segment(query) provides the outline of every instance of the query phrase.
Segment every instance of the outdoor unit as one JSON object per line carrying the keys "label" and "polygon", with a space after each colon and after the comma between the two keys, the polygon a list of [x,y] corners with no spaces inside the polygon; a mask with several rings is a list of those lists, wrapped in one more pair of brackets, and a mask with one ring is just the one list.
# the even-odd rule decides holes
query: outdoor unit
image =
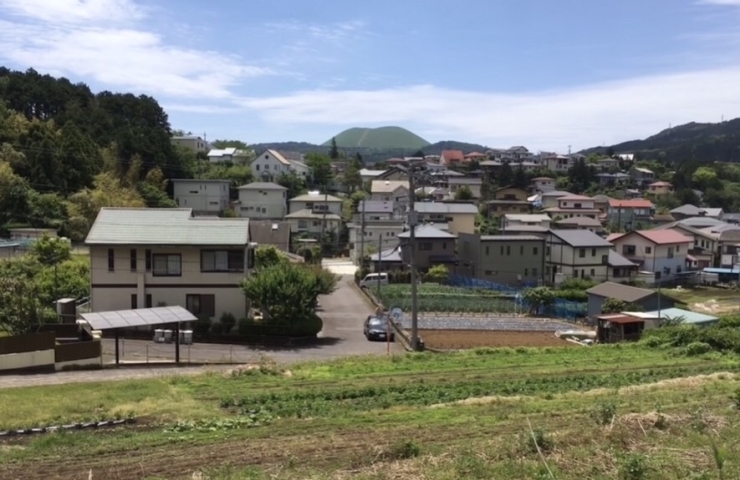
{"label": "outdoor unit", "polygon": [[193,342],[193,334],[192,330],[184,330],[180,331],[180,343],[186,345],[191,345]]}
{"label": "outdoor unit", "polygon": [[172,343],[173,341],[173,331],[171,330],[164,330],[164,342],[167,343]]}
{"label": "outdoor unit", "polygon": [[164,330],[162,329],[155,329],[154,332],[154,336],[153,341],[156,343],[164,343],[165,341]]}

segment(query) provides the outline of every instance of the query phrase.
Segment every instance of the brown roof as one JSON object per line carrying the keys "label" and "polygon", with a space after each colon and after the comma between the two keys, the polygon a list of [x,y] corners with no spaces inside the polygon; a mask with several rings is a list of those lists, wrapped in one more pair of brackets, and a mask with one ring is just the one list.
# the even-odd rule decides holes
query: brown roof
{"label": "brown roof", "polygon": [[471,152],[464,156],[466,158],[479,158],[486,157],[486,155],[482,153],[478,152]]}
{"label": "brown roof", "polygon": [[643,323],[644,319],[627,315],[617,314],[612,314],[610,315],[604,315],[596,317],[600,320],[604,320],[614,324],[624,324]]}
{"label": "brown roof", "polygon": [[586,293],[606,298],[612,298],[629,303],[635,302],[646,298],[655,293],[654,291],[630,286],[612,282],[605,282],[586,290]]}
{"label": "brown roof", "polygon": [[635,234],[639,235],[655,244],[663,245],[666,244],[689,243],[693,241],[693,240],[677,231],[669,229],[664,230],[644,230],[631,232],[625,235]]}
{"label": "brown roof", "polygon": [[643,199],[621,200],[611,199],[609,202],[609,206],[617,208],[653,208],[654,206],[651,201]]}
{"label": "brown roof", "polygon": [[573,195],[568,195],[560,197],[559,196],[559,201],[563,200],[567,201],[580,200],[593,200],[592,198],[587,196],[581,195],[571,194]]}
{"label": "brown roof", "polygon": [[441,155],[447,162],[452,161],[464,161],[464,153],[460,150],[442,150]]}
{"label": "brown roof", "polygon": [[273,245],[284,252],[289,250],[290,233],[291,227],[290,222],[284,221],[258,220],[249,220],[249,235],[250,241],[254,242],[260,245]]}

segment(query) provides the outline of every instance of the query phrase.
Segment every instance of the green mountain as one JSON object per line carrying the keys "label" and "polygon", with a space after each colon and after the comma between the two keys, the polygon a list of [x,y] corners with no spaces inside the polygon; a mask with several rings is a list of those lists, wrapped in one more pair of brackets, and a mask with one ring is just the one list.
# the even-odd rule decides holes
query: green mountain
{"label": "green mountain", "polygon": [[[393,149],[414,150],[422,149],[430,144],[429,142],[415,134],[401,127],[391,126],[386,127],[372,128],[351,128],[344,131],[334,137],[339,148]],[[321,145],[326,147],[331,146],[331,139]]]}
{"label": "green mountain", "polygon": [[668,163],[679,163],[690,160],[729,162],[740,162],[740,118],[719,123],[697,123],[693,122],[664,130],[643,140],[634,140],[625,142],[608,147],[597,147],[584,150],[584,154],[595,153],[604,154],[608,152],[621,153],[635,153],[638,158],[647,159],[653,158],[662,160]]}

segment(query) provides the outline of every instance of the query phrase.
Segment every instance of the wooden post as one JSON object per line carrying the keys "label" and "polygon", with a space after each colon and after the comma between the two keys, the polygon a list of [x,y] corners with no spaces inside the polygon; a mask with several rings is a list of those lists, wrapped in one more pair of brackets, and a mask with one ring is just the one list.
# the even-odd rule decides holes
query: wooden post
{"label": "wooden post", "polygon": [[180,334],[179,336],[180,328],[180,323],[176,321],[175,328],[175,349],[176,363],[179,367],[180,361]]}
{"label": "wooden post", "polygon": [[119,340],[119,329],[115,329],[115,352],[116,366],[119,366],[120,361]]}

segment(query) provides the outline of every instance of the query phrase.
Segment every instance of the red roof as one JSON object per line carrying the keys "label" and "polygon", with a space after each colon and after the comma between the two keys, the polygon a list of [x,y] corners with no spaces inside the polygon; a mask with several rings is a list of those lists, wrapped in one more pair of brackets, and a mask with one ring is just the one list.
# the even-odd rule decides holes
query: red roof
{"label": "red roof", "polygon": [[464,161],[464,156],[462,150],[443,150],[441,153],[441,157],[447,162]]}
{"label": "red roof", "polygon": [[609,204],[611,207],[620,208],[655,208],[651,201],[645,199],[641,199],[623,200],[610,199]]}
{"label": "red roof", "polygon": [[[624,238],[632,234],[636,234],[639,235],[653,243],[659,245],[686,243],[690,243],[694,240],[674,230],[667,229],[665,230],[645,230],[629,232],[616,238]],[[608,238],[608,241],[612,241],[616,239],[612,239]]]}
{"label": "red roof", "polygon": [[611,242],[625,235],[626,234],[620,233],[613,233],[607,236],[607,241]]}

